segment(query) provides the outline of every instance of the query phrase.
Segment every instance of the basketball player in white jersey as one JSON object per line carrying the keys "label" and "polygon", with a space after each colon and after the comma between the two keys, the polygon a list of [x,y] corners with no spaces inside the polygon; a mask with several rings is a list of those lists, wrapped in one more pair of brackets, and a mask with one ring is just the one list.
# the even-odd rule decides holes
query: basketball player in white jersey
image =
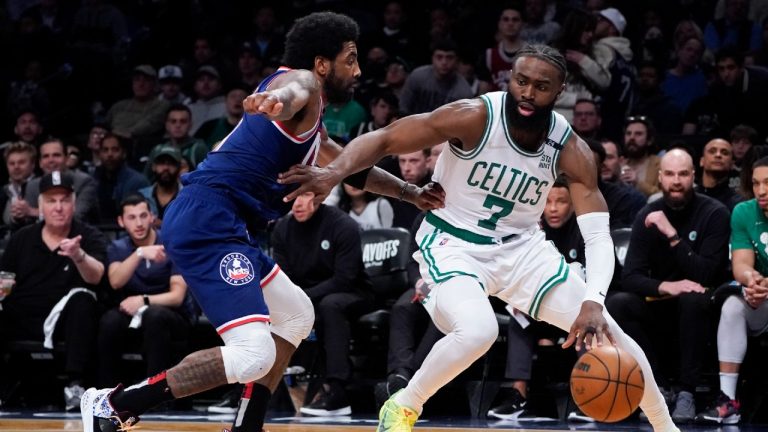
{"label": "basketball player in white jersey", "polygon": [[[607,206],[597,186],[598,169],[588,145],[573,133],[565,118],[551,110],[563,89],[566,72],[565,60],[558,51],[542,44],[521,48],[515,59],[508,91],[490,93],[474,99],[454,102],[428,113],[406,117],[385,128],[363,135],[348,144],[337,160],[322,169],[296,165],[280,177],[282,183],[303,183],[286,200],[311,190],[321,201],[335,185],[348,175],[369,167],[386,155],[413,152],[447,140],[450,144],[438,159],[433,179],[441,184],[446,192],[445,207],[429,212],[418,233],[419,251],[415,254],[423,279],[433,288],[423,303],[438,328],[446,334],[433,348],[406,388],[389,398],[380,412],[379,432],[410,431],[427,399],[483,355],[497,338],[498,326],[487,296],[497,296],[519,310],[570,332],[563,348],[612,342],[631,354],[641,365],[645,380],[645,393],[640,404],[656,432],[679,431],[672,421],[647,360],[639,346],[623,332],[602,306],[613,271],[614,255]],[[548,193],[559,173],[567,177],[579,226],[585,241],[586,281],[575,275],[538,226]]]}

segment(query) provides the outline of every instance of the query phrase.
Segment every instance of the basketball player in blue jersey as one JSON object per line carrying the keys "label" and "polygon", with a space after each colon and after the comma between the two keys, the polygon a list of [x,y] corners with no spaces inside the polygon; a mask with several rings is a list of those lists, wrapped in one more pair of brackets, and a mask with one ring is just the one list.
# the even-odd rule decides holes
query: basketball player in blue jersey
{"label": "basketball player in blue jersey", "polygon": [[[178,268],[201,307],[222,338],[225,345],[192,353],[171,369],[127,388],[88,389],[81,400],[81,412],[85,432],[122,430],[133,426],[143,412],[162,402],[191,395],[229,383],[246,383],[233,431],[261,431],[268,400],[278,383],[293,352],[310,331],[314,323],[313,307],[309,298],[251,240],[249,232],[286,213],[291,207],[282,197],[295,188],[277,183],[278,174],[295,164],[326,164],[340,153],[340,147],[325,138],[322,129],[322,113],[325,101],[342,102],[351,98],[353,86],[360,73],[355,42],[358,36],[357,24],[347,16],[325,12],[312,14],[297,21],[287,36],[284,57],[285,67],[265,79],[243,103],[247,113],[236,127],[195,171],[182,177],[185,187],[167,209],[163,225],[166,251]],[[405,183],[381,170],[376,169],[344,180],[373,192],[405,199],[423,209],[440,207],[443,197],[439,188],[421,188]]]}
{"label": "basketball player in blue jersey", "polygon": [[[410,432],[427,399],[483,355],[497,338],[498,326],[488,296],[496,296],[536,319],[545,321],[570,332],[563,347],[614,343],[633,356],[642,368],[646,389],[640,405],[656,432],[679,431],[672,421],[647,360],[639,346],[621,330],[602,305],[613,271],[614,256],[607,206],[597,186],[598,169],[588,145],[574,134],[564,117],[552,111],[566,76],[565,60],[559,52],[543,44],[523,47],[514,59],[508,91],[487,93],[476,99],[453,102],[428,113],[406,117],[385,128],[363,135],[350,142],[339,157],[322,169],[298,165],[280,176],[282,184],[301,183],[300,187],[286,196],[288,200],[299,194],[312,191],[321,200],[340,179],[373,164],[385,155],[410,153],[448,140],[449,144],[439,157],[433,178],[445,188],[445,207],[428,212],[417,234],[419,249],[414,255],[424,280],[433,288],[423,303],[438,328],[447,335],[436,343],[406,388],[393,395],[380,410],[379,432]],[[549,190],[560,173],[568,179],[578,224],[585,241],[586,281],[569,271],[569,267],[538,226]]]}

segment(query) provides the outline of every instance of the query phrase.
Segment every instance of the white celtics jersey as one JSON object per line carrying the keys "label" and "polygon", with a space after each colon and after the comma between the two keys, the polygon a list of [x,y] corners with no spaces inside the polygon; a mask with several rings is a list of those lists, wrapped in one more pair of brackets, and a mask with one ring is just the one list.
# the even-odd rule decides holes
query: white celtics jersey
{"label": "white celtics jersey", "polygon": [[481,141],[473,150],[465,151],[449,144],[438,159],[433,179],[441,184],[446,192],[445,207],[432,212],[427,221],[448,232],[452,232],[450,225],[481,243],[484,237],[496,240],[534,228],[538,223],[544,209],[547,196],[557,176],[557,166],[559,155],[571,134],[571,128],[563,116],[553,111],[547,137],[536,152],[531,153],[516,145],[509,133],[505,112],[507,92],[492,92],[481,96],[489,115]]}

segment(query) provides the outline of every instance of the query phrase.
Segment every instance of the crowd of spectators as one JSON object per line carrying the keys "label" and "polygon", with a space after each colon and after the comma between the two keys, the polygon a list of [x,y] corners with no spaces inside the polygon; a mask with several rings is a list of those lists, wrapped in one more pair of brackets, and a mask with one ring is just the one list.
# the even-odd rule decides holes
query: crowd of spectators
{"label": "crowd of spectators", "polygon": [[[23,339],[66,341],[66,407],[73,407],[85,384],[112,384],[119,379],[109,367],[121,349],[110,342],[131,328],[163,328],[166,342],[187,331],[191,318],[185,286],[160,246],[163,211],[181,189],[180,175],[195,169],[243,116],[242,101],[260,81],[279,67],[285,32],[296,18],[317,10],[333,9],[350,15],[360,24],[359,58],[362,74],[353,100],[325,107],[325,130],[340,144],[385,126],[401,117],[431,111],[449,102],[507,88],[513,56],[526,43],[547,43],[559,49],[567,60],[568,78],[554,109],[566,117],[594,151],[600,167],[600,186],[611,213],[611,229],[632,229],[626,261],[614,279],[606,307],[646,351],[677,421],[739,421],[740,409],[736,389],[748,335],[766,330],[766,233],[742,226],[745,218],[765,219],[768,98],[768,6],[757,0],[650,1],[606,0],[524,0],[487,4],[467,1],[317,1],[135,2],[120,0],[8,0],[0,10],[0,45],[8,55],[0,65],[0,150],[2,271],[15,272],[16,286],[2,304],[1,342]],[[359,244],[359,237],[339,229],[411,228],[421,219],[417,209],[396,199],[379,198],[350,187],[339,187],[321,209],[298,210],[275,225],[277,262],[309,293],[318,312],[318,333],[328,351],[326,389],[335,401],[318,403],[321,415],[349,402],[343,388],[353,376],[344,361],[350,323],[372,307],[364,275],[357,263],[348,263],[348,278],[340,282],[338,264],[297,255],[290,238],[307,229],[319,256],[338,242]],[[430,344],[439,336],[411,301],[428,291],[415,273],[399,299],[393,298],[398,334],[414,333],[402,323],[417,322],[420,335],[409,334],[406,346],[391,346],[387,381],[393,390],[405,385],[418,365],[418,340]],[[574,225],[566,181],[554,188],[541,226],[561,242],[568,261],[584,263],[577,240],[572,245]],[[429,151],[384,158],[379,166],[413,184],[426,185],[444,143]],[[508,335],[529,349],[507,369],[514,407],[491,410],[502,417],[525,400],[533,338],[514,326]],[[694,393],[706,370],[718,369],[714,352],[720,352],[720,390],[713,411],[695,407]],[[143,342],[150,374],[170,363],[166,345]],[[313,227],[330,216],[335,235],[323,239]],[[735,325],[716,328],[721,305],[723,319]],[[95,377],[86,373],[92,362],[100,370]],[[671,346],[679,356],[658,355]],[[360,259],[350,249],[344,259]]]}

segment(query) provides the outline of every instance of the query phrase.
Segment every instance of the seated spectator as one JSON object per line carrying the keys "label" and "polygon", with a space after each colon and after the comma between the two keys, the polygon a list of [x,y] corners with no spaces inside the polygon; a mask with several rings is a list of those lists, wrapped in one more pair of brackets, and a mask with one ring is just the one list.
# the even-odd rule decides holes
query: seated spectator
{"label": "seated spectator", "polygon": [[[423,186],[430,182],[431,178],[431,174],[428,168],[427,161],[430,155],[430,150],[427,149],[398,156],[399,168],[399,177],[408,183]],[[420,213],[419,209],[411,204],[395,198],[387,198],[393,208],[394,214],[393,226],[409,229],[412,225],[416,217]]]}
{"label": "seated spectator", "polygon": [[167,113],[165,125],[167,135],[169,140],[164,143],[156,145],[150,152],[144,170],[144,175],[150,180],[154,180],[152,176],[152,164],[155,154],[162,148],[169,145],[179,149],[183,157],[183,163],[186,169],[185,172],[194,170],[205,158],[210,148],[200,139],[190,136],[192,115],[189,107],[179,104],[170,107]]}
{"label": "seated spectator", "polygon": [[560,33],[560,25],[552,19],[553,17],[546,15],[547,7],[546,0],[526,0],[525,3],[524,23],[521,35],[523,40],[531,44],[536,43],[546,44],[554,40],[556,36]]}
{"label": "seated spectator", "polygon": [[345,387],[351,377],[349,354],[351,327],[355,320],[372,309],[373,294],[370,282],[363,266],[360,233],[357,223],[339,209],[321,204],[315,208],[311,194],[303,194],[293,202],[292,213],[278,220],[272,235],[275,261],[292,281],[303,288],[314,304],[318,339],[324,348],[325,362],[324,386],[321,396],[312,403],[301,408],[301,414],[321,416],[349,415],[352,411]]}
{"label": "seated spectator", "polygon": [[[741,172],[745,157],[751,148],[759,143],[758,140],[757,131],[753,128],[744,124],[740,124],[733,128],[730,133],[730,141],[733,148],[733,155],[734,171]],[[735,185],[732,180],[731,186],[737,190],[740,185],[737,181]]]}
{"label": "seated spectator", "polygon": [[241,87],[234,87],[227,92],[225,101],[226,107],[226,115],[222,117],[204,122],[200,127],[195,134],[195,138],[204,140],[208,148],[214,148],[215,145],[226,137],[234,128],[238,124],[244,113],[242,102],[251,92]]}
{"label": "seated spectator", "polygon": [[[129,235],[113,241],[107,249],[109,285],[121,294],[119,306],[108,310],[101,318],[98,331],[99,387],[114,387],[123,380],[118,371],[120,355],[125,351],[138,349],[143,354],[147,368],[147,376],[152,376],[165,370],[178,361],[176,357],[186,353],[173,351],[173,343],[187,340],[193,311],[184,307],[187,285],[171,261],[166,257],[160,231],[153,228],[154,218],[147,201],[143,196],[134,194],[127,197],[121,202],[121,212],[116,221]],[[142,343],[140,347],[126,345],[126,339],[130,333],[140,333]]]}
{"label": "seated spectator", "polygon": [[335,102],[328,104],[325,108],[323,118],[323,123],[330,137],[336,141],[344,143],[350,141],[350,134],[353,129],[353,127],[363,122],[366,118],[366,111],[358,102],[351,98],[351,93],[349,99],[344,102]]}
{"label": "seated spectator", "polygon": [[704,29],[704,36],[707,47],[713,51],[717,51],[723,47],[729,45],[737,47],[740,52],[745,53],[758,50],[762,44],[762,29],[759,23],[749,20],[749,1],[741,0],[726,0],[724,17],[709,22]]}
{"label": "seated spectator", "polygon": [[732,266],[736,287],[741,289],[741,293],[727,297],[721,308],[717,336],[720,392],[713,406],[697,415],[696,421],[721,424],[734,424],[740,422],[740,404],[736,396],[740,367],[745,357],[747,349],[747,337],[762,334],[768,329],[768,304],[765,300],[768,293],[768,254],[765,247],[765,225],[768,221],[768,158],[760,158],[753,166],[751,185],[755,198],[737,205],[731,217],[731,230],[730,249],[732,253]]}
{"label": "seated spectator", "polygon": [[745,65],[744,55],[731,47],[725,47],[716,53],[717,79],[711,85],[708,95],[693,102],[685,115],[682,133],[725,137],[729,135],[731,130],[740,124],[745,124],[757,129],[759,138],[764,139],[768,134],[768,104],[764,103],[768,96],[768,73],[762,68],[755,68]]}
{"label": "seated spectator", "polygon": [[456,44],[449,40],[443,40],[435,44],[432,49],[432,59],[431,64],[418,67],[409,75],[405,82],[402,93],[399,97],[400,111],[405,115],[429,112],[447,103],[466,98],[472,97],[472,91],[467,82],[458,72],[458,60]]}
{"label": "seated spectator", "polygon": [[348,213],[351,218],[357,222],[362,230],[392,227],[393,218],[394,216],[392,207],[388,200],[385,198],[344,183],[340,200],[338,204],[339,209]]}
{"label": "seated spectator", "polygon": [[[97,184],[93,177],[80,171],[66,171],[65,144],[58,138],[49,138],[40,146],[39,159],[39,166],[44,174],[49,174],[55,171],[69,172],[73,178],[76,200],[75,217],[85,222],[93,223],[98,220],[98,207]],[[27,215],[33,221],[38,219],[40,212],[37,206],[40,193],[40,178],[34,178],[28,182],[23,201],[18,199],[17,203],[21,208],[20,212]]]}
{"label": "seated spectator", "polygon": [[601,143],[590,139],[586,140],[595,157],[596,163],[600,168],[600,176],[598,180],[598,186],[605,199],[609,209],[611,229],[630,227],[634,221],[636,215],[646,204],[646,197],[634,188],[624,183],[619,179],[620,159],[618,146],[612,141],[605,141]]}
{"label": "seated spectator", "polygon": [[0,144],[0,149],[4,149],[13,142],[21,141],[35,146],[39,145],[44,130],[36,113],[32,111],[27,110],[21,112],[17,115],[13,130],[14,138],[13,140]]}
{"label": "seated spectator", "polygon": [[258,49],[252,42],[244,42],[240,47],[238,52],[237,63],[236,79],[244,88],[248,88],[249,95],[258,85],[264,77],[261,73],[263,63]]}
{"label": "seated spectator", "polygon": [[[35,112],[27,110],[22,110],[16,117],[13,131],[14,139],[0,144],[0,152],[4,152],[13,142],[23,142],[31,145],[37,148],[41,142],[42,138],[43,128],[39,121],[38,116]],[[4,179],[8,173],[5,164],[0,164],[0,179]]]}
{"label": "seated spectator", "polygon": [[126,161],[127,152],[125,140],[113,134],[108,134],[101,140],[100,154],[101,166],[96,169],[95,178],[97,182],[97,192],[99,207],[99,219],[101,223],[110,224],[114,222],[119,214],[120,203],[128,196],[137,193],[140,189],[150,185],[146,177],[137,171],[127,166]]}
{"label": "seated spectator", "polygon": [[510,2],[502,5],[498,18],[497,25],[498,42],[494,46],[485,49],[478,70],[479,77],[489,80],[492,84],[492,91],[507,91],[513,65],[512,61],[516,53],[525,43],[521,35],[523,24],[523,13],[522,6],[515,3]]}
{"label": "seated spectator", "polygon": [[226,115],[226,107],[225,100],[221,93],[222,88],[221,77],[218,70],[214,66],[207,65],[199,67],[195,76],[193,102],[187,104],[190,110],[191,124],[189,131],[190,135],[194,135],[200,126],[208,120],[217,119]]}
{"label": "seated spectator", "polygon": [[458,73],[467,81],[471,90],[472,97],[475,97],[491,91],[492,87],[491,83],[480,78],[476,72],[476,67],[471,58],[470,54],[465,52],[463,55],[459,56]]}
{"label": "seated spectator", "polygon": [[393,93],[398,98],[398,102],[402,97],[403,91],[408,77],[411,71],[411,67],[403,58],[395,57],[387,66],[384,80],[385,84],[385,89]]}
{"label": "seated spectator", "polygon": [[[728,219],[728,210],[717,201],[693,191],[694,168],[691,156],[681,149],[672,149],[663,156],[659,176],[664,198],[647,205],[638,215],[633,226],[622,276],[622,290],[610,293],[606,301],[607,309],[620,325],[644,350],[669,403],[672,399],[668,379],[672,373],[663,373],[660,367],[675,363],[679,369],[678,383],[681,389],[677,395],[672,417],[677,422],[692,421],[696,413],[693,394],[698,383],[709,335],[710,318],[709,313],[710,296],[706,291],[724,282],[727,271],[729,228],[721,222]],[[677,361],[672,353],[661,355],[663,349],[670,350],[679,347]]]}
{"label": "seated spectator", "polygon": [[162,130],[163,115],[168,108],[169,102],[157,98],[155,91],[157,80],[157,73],[154,67],[147,65],[140,65],[133,68],[132,83],[132,97],[118,101],[110,108],[107,114],[107,122],[111,131],[115,134],[122,137],[140,140],[150,138],[159,134]]}
{"label": "seated spectator", "polygon": [[158,95],[158,99],[165,100],[170,104],[189,103],[189,99],[182,91],[183,75],[182,70],[179,66],[173,65],[167,65],[160,68],[158,73],[160,90],[160,94]]}
{"label": "seated spectator", "polygon": [[68,170],[76,170],[85,172],[83,164],[82,155],[80,148],[74,144],[68,144],[66,147],[66,166]]}
{"label": "seated spectator", "polygon": [[677,63],[667,73],[661,85],[664,92],[681,112],[685,112],[693,101],[706,95],[708,90],[707,79],[704,73],[699,66],[704,52],[704,42],[696,37],[691,37],[682,43],[677,52]]}
{"label": "seated spectator", "polygon": [[654,63],[645,62],[639,66],[637,77],[637,91],[631,113],[636,116],[646,116],[652,121],[660,135],[675,135],[680,134],[683,120],[683,113],[678,106],[674,104],[670,97],[665,94],[661,87],[661,80],[663,76],[663,70]]}
{"label": "seated spectator", "polygon": [[627,117],[624,135],[624,146],[625,162],[621,168],[620,180],[638,190],[647,197],[659,191],[659,172],[660,158],[652,153],[655,145],[655,130],[650,120],[645,117]]}
{"label": "seated spectator", "polygon": [[[37,152],[36,147],[24,142],[15,142],[5,148],[3,155],[9,176],[9,182],[3,186],[3,192],[0,196],[0,206],[3,210],[1,227],[5,230],[12,232],[24,225],[30,223],[28,215],[23,204],[19,204],[19,200],[23,201],[28,182],[33,178]],[[1,235],[5,236],[6,232]]]}
{"label": "seated spectator", "polygon": [[84,390],[86,374],[90,370],[95,344],[97,317],[97,309],[95,289],[104,274],[104,262],[106,258],[106,239],[98,229],[74,219],[76,209],[74,179],[71,173],[54,171],[43,176],[39,184],[41,222],[22,228],[11,237],[0,262],[0,270],[15,273],[15,286],[12,292],[3,302],[2,323],[0,330],[5,341],[35,340],[44,343],[45,348],[53,348],[53,342],[66,342],[64,367],[67,378],[64,390],[66,410],[78,408]]}
{"label": "seated spectator", "polygon": [[742,197],[734,189],[730,187],[729,180],[731,174],[733,162],[732,155],[732,146],[728,141],[721,139],[713,139],[706,144],[700,159],[701,175],[701,181],[694,189],[697,193],[701,193],[719,201],[731,211],[738,203],[742,201]]}
{"label": "seated spectator", "polygon": [[100,153],[101,141],[108,132],[105,125],[97,123],[92,126],[88,135],[85,147],[85,156],[82,163],[83,167],[83,171],[92,176],[95,174],[96,168],[101,165]]}
{"label": "seated spectator", "polygon": [[175,147],[167,145],[162,147],[155,153],[154,158],[151,163],[153,176],[155,180],[155,183],[139,190],[139,193],[147,199],[154,221],[156,227],[160,227],[167,207],[183,187],[180,181],[182,157],[181,152]]}
{"label": "seated spectator", "polygon": [[599,108],[593,99],[578,99],[573,107],[573,118],[572,125],[573,129],[581,138],[585,139],[590,138],[595,139],[600,136],[600,129],[602,120]]}
{"label": "seated spectator", "polygon": [[394,94],[389,92],[385,92],[372,97],[369,108],[371,121],[362,122],[351,129],[349,139],[351,140],[361,135],[389,125],[394,119],[398,109],[398,101]]}

